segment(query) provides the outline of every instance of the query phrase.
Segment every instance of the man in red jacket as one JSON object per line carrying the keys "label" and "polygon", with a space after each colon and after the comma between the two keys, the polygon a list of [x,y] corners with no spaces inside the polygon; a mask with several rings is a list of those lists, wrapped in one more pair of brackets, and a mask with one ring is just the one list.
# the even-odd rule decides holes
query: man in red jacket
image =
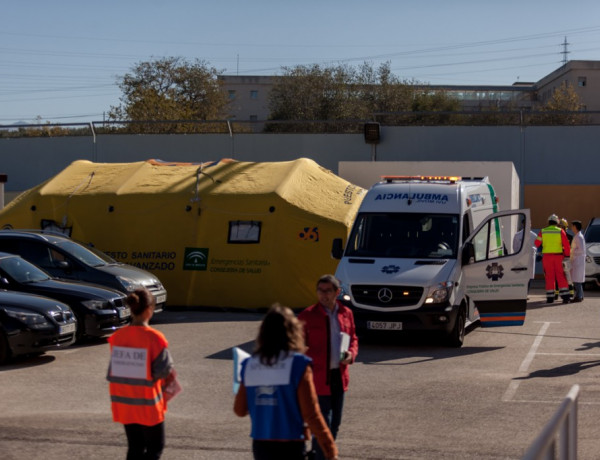
{"label": "man in red jacket", "polygon": [[[332,275],[324,275],[317,281],[317,294],[318,302],[301,312],[298,317],[304,324],[305,343],[308,348],[306,354],[313,360],[313,377],[321,411],[335,440],[341,422],[345,391],[348,389],[349,377],[348,366],[355,361],[358,351],[358,343],[352,311],[336,300],[341,291],[339,281]],[[325,458],[318,444],[313,438],[313,448],[317,460]]]}

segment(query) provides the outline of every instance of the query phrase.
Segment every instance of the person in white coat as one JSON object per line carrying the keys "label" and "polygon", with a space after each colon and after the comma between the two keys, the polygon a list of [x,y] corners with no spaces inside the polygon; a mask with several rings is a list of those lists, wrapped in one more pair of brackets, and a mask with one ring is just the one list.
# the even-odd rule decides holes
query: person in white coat
{"label": "person in white coat", "polygon": [[571,225],[574,235],[572,242],[570,260],[571,258],[571,276],[574,286],[575,296],[572,302],[581,302],[583,299],[583,284],[585,281],[585,268],[586,246],[585,240],[583,235],[581,232],[582,225],[580,221],[573,221]]}

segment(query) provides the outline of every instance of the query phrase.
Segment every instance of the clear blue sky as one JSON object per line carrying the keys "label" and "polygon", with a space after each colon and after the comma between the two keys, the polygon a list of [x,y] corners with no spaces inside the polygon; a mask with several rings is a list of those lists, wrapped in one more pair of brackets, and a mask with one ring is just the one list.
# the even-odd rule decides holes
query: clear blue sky
{"label": "clear blue sky", "polygon": [[509,85],[517,81],[537,81],[561,65],[564,37],[568,42],[568,60],[600,60],[600,0],[582,0],[575,2],[552,0],[266,0],[159,0],[131,1],[14,0],[2,2],[0,36],[0,124],[11,124],[18,121],[34,122],[37,116],[43,121],[70,123],[103,120],[103,114],[119,103],[120,91],[116,84],[117,77],[126,74],[135,63],[165,56],[180,56],[191,60],[199,58],[230,75],[273,75],[281,72],[281,67],[314,64],[328,65],[390,62],[394,73],[400,77],[434,84]]}

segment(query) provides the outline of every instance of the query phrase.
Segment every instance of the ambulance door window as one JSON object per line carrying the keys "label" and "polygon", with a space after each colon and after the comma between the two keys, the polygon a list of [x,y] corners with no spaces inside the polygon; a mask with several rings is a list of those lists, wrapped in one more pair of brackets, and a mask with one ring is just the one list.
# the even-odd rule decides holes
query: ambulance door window
{"label": "ambulance door window", "polygon": [[[510,255],[507,250],[508,246],[504,240],[504,235],[508,229],[512,228],[515,217],[511,215],[506,215],[491,219],[477,232],[472,240],[475,254],[475,262],[503,257]],[[519,215],[518,218],[523,219],[524,215]]]}

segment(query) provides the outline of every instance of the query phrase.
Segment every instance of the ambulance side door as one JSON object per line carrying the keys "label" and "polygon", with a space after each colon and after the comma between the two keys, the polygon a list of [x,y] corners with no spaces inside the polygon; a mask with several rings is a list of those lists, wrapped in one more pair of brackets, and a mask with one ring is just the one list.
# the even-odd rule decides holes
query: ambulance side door
{"label": "ambulance side door", "polygon": [[[526,313],[527,289],[532,267],[532,248],[530,242],[530,213],[528,208],[494,213],[485,218],[466,240],[460,256],[463,273],[462,279],[465,295],[473,301],[479,312],[482,327],[507,326],[523,325]],[[522,228],[524,236],[518,246],[513,248],[513,237]]]}

